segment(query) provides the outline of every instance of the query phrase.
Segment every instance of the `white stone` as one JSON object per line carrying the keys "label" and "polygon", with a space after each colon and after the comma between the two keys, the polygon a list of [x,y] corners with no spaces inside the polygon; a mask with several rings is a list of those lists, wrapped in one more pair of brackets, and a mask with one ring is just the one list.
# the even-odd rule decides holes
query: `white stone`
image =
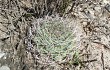
{"label": "white stone", "polygon": [[5,54],[6,53],[0,52],[0,58],[2,58]]}
{"label": "white stone", "polygon": [[11,69],[7,66],[2,66],[1,68],[0,66],[0,70],[9,70]]}
{"label": "white stone", "polygon": [[110,1],[108,0],[103,0],[104,5],[105,4],[110,3]]}

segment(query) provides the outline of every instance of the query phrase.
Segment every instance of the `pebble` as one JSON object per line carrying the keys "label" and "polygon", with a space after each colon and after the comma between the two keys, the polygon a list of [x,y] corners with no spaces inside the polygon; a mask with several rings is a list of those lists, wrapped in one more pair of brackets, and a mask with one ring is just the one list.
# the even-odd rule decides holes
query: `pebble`
{"label": "pebble", "polygon": [[11,69],[7,66],[2,66],[1,65],[0,70],[9,70]]}

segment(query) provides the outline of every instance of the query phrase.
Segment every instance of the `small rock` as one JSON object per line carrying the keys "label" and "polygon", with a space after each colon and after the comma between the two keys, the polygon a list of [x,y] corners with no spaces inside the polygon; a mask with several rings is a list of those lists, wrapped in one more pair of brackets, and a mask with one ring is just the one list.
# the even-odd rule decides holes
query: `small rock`
{"label": "small rock", "polygon": [[11,69],[7,66],[2,66],[1,68],[0,66],[0,70],[9,70]]}
{"label": "small rock", "polygon": [[110,11],[110,5],[108,3],[105,7],[105,8],[109,13]]}
{"label": "small rock", "polygon": [[0,58],[2,58],[5,54],[6,53],[0,52]]}
{"label": "small rock", "polygon": [[110,3],[110,1],[108,0],[103,0],[104,5],[105,4]]}

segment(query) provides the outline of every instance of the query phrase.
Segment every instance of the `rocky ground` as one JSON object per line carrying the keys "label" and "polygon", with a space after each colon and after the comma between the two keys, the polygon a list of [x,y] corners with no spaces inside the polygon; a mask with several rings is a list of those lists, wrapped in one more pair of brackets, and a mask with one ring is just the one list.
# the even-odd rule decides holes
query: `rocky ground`
{"label": "rocky ground", "polygon": [[[72,19],[74,25],[75,23],[76,27],[74,31],[77,36],[76,37],[76,46],[75,48],[79,51],[80,55],[79,58],[80,58],[82,62],[78,65],[73,67],[74,69],[75,70],[110,70],[110,1],[108,0],[82,0],[84,1],[78,0],[80,1],[75,1],[67,7],[67,8],[65,13],[69,13],[68,14],[64,14],[64,17],[69,17],[67,18]],[[23,13],[28,13],[26,12],[28,11],[20,7],[22,6],[24,7],[24,5],[27,6],[31,7],[31,5],[29,2],[25,1],[17,2],[19,4],[15,5],[16,1],[11,2],[11,0],[8,4],[7,0],[1,1],[3,0],[0,0],[0,13],[1,11],[0,18],[0,67],[1,65],[0,70],[9,70],[47,70],[45,69],[49,70],[48,67],[54,67],[54,70],[56,67],[56,70],[60,68],[61,67],[66,67],[62,70],[68,70],[65,65],[59,65],[56,63],[52,63],[55,65],[49,64],[52,66],[46,65],[53,62],[51,61],[52,60],[48,61],[47,60],[50,60],[46,57],[41,57],[37,58],[36,56],[39,54],[36,51],[36,49],[32,49],[31,51],[27,50],[27,46],[26,48],[28,42],[26,42],[28,37],[29,39],[30,37],[28,36],[32,34],[28,32],[27,31],[29,25],[29,28],[32,24],[38,22],[33,20],[37,20],[37,17],[33,17],[33,15],[27,14],[24,17]],[[21,9],[18,10],[17,6],[18,8],[19,6]],[[75,2],[74,6],[73,8],[73,4]],[[9,8],[6,7],[9,5]],[[38,64],[35,63],[38,61]],[[28,34],[28,35],[25,34],[29,33]],[[25,45],[24,43],[25,40]],[[36,58],[32,58],[35,57],[36,57]],[[47,61],[47,63],[45,62],[46,61]],[[40,65],[41,62],[41,67]]]}

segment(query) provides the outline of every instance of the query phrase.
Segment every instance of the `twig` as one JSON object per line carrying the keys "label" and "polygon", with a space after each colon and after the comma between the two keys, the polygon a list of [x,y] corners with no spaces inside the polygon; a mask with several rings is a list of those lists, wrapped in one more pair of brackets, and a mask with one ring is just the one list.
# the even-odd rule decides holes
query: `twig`
{"label": "twig", "polygon": [[0,39],[2,41],[4,41],[10,38],[11,37],[7,37]]}
{"label": "twig", "polygon": [[19,11],[12,9],[14,10],[10,9],[6,9],[0,8],[0,10],[6,11],[13,12],[13,11],[17,13],[18,12],[19,14]]}
{"label": "twig", "polygon": [[103,52],[101,52],[101,58],[102,62],[103,70],[105,70],[104,61]]}
{"label": "twig", "polygon": [[73,0],[73,2],[71,8],[66,14],[68,14],[72,12],[73,8],[75,5],[76,0]]}
{"label": "twig", "polygon": [[81,63],[87,63],[97,61],[97,59],[93,59],[93,60],[81,61]]}
{"label": "twig", "polygon": [[100,42],[92,42],[95,43],[102,45],[105,49],[109,49],[110,51],[110,48],[106,45]]}
{"label": "twig", "polygon": [[4,32],[5,34],[6,32],[4,30],[0,29],[0,31]]}

